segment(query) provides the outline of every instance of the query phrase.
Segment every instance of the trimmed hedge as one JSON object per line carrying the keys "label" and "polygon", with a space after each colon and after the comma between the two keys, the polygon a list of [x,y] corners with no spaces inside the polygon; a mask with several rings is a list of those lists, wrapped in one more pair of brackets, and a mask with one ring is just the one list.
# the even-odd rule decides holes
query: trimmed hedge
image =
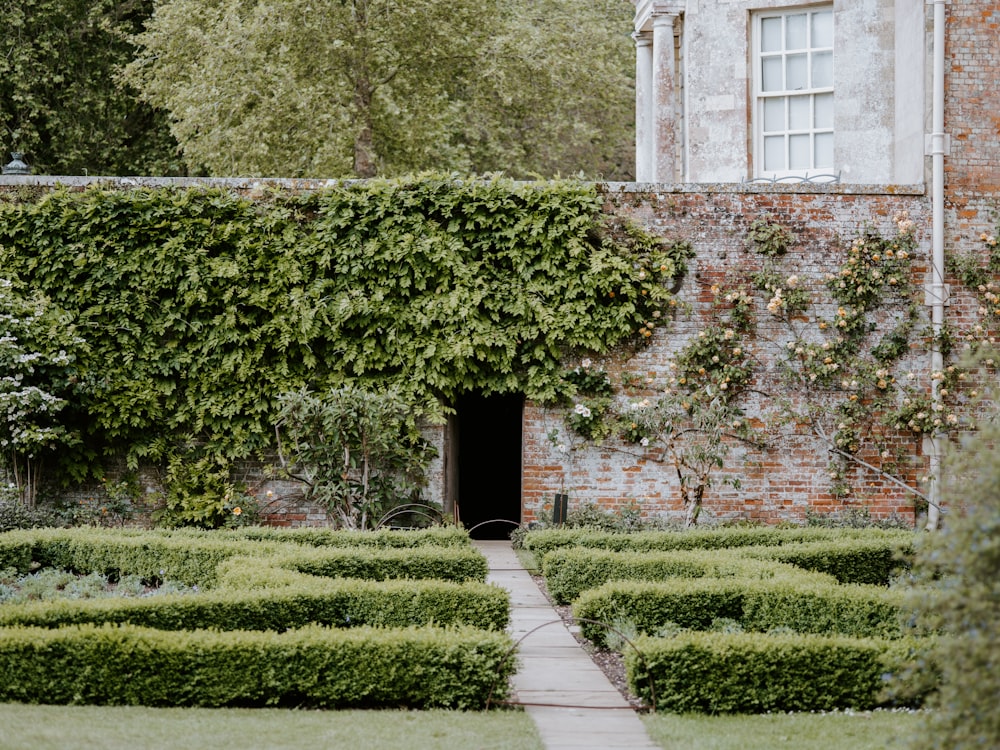
{"label": "trimmed hedge", "polygon": [[33,626],[52,628],[89,623],[114,623],[169,630],[269,630],[280,632],[315,624],[337,627],[375,626],[402,627],[417,625],[466,625],[483,629],[504,629],[509,619],[509,596],[502,588],[481,583],[460,584],[441,581],[398,581],[376,582],[353,580],[311,580],[310,585],[255,591],[220,590],[202,593],[138,598],[120,598],[34,602],[0,607],[0,627]]}
{"label": "trimmed hedge", "polygon": [[[285,568],[319,576],[362,578],[373,580],[396,578],[436,579],[458,581],[485,581],[488,570],[487,560],[473,547],[354,548],[312,547],[289,543],[253,542],[243,539],[196,538],[127,533],[90,529],[46,529],[10,532],[0,535],[0,568],[13,567],[24,573],[35,567],[51,567],[87,573],[96,571],[106,575],[137,575],[147,580],[171,579],[190,585],[210,587],[216,584],[219,565],[236,557],[256,556],[269,561],[271,567]],[[259,575],[265,568],[266,563],[255,567]]]}
{"label": "trimmed hedge", "polygon": [[[911,642],[808,635],[790,636],[764,636],[757,634],[684,633],[671,638],[639,637],[624,656],[630,690],[649,704],[655,695],[656,710],[680,713],[758,713],[784,711],[825,711],[849,708],[867,710],[883,705],[890,699],[886,688],[895,675],[902,675],[917,646]],[[928,686],[915,683],[908,685],[898,684],[892,702],[919,706]]]}
{"label": "trimmed hedge", "polygon": [[669,578],[748,578],[765,579],[777,576],[804,581],[834,581],[829,576],[808,572],[775,562],[749,559],[734,553],[704,550],[644,553],[636,552],[615,552],[589,548],[557,549],[545,555],[542,566],[548,592],[558,604],[569,604],[584,591],[614,580],[663,580]]}
{"label": "trimmed hedge", "polygon": [[709,630],[716,619],[736,620],[746,631],[767,632],[777,628],[787,628],[794,632],[859,637],[901,638],[905,600],[902,593],[874,587],[831,585],[774,580],[729,579],[677,579],[661,582],[639,581],[614,582],[583,592],[573,604],[574,616],[581,619],[581,633],[600,647],[606,643],[607,629],[598,623],[610,623],[623,619],[633,623],[639,632],[652,635],[669,624],[692,630]]}
{"label": "trimmed hedge", "polygon": [[379,707],[482,709],[492,693],[495,700],[505,697],[516,660],[507,658],[514,644],[506,634],[467,628],[413,628],[401,630],[370,628],[335,630],[312,626],[283,633],[192,631],[169,632],[126,626],[83,626],[56,629],[14,628],[0,630],[0,701],[60,704],[113,704],[159,706],[286,706],[324,708]]}
{"label": "trimmed hedge", "polygon": [[198,541],[155,537],[150,535],[124,534],[109,530],[85,528],[69,529],[40,529],[0,533],[0,568],[13,567],[23,573],[38,567],[55,568],[85,573],[98,572],[107,575],[137,575],[146,580],[174,580],[189,585],[211,586],[215,582],[217,565],[229,558],[248,554],[246,544],[208,539]]}
{"label": "trimmed hedge", "polygon": [[438,527],[408,530],[379,529],[375,531],[320,528],[313,527],[285,528],[251,526],[234,529],[205,530],[190,528],[146,531],[141,533],[175,538],[265,541],[283,543],[288,542],[317,547],[350,547],[409,548],[425,546],[438,547],[472,547],[467,531],[456,526]]}
{"label": "trimmed hedge", "polygon": [[905,560],[913,555],[912,536],[908,540],[889,538],[853,538],[833,539],[820,542],[790,544],[779,547],[747,549],[745,554],[760,559],[767,559],[791,564],[807,570],[833,575],[840,583],[868,584],[886,586],[909,565]]}
{"label": "trimmed hedge", "polygon": [[583,528],[561,528],[532,530],[523,536],[522,547],[540,558],[553,550],[568,547],[584,547],[608,550],[645,552],[704,549],[720,549],[755,546],[777,547],[788,544],[849,539],[896,542],[901,546],[912,544],[914,532],[898,530],[864,529],[836,529],[816,527],[789,528],[763,527],[726,527],[715,529],[697,529],[681,531],[652,531],[629,533],[616,533]]}

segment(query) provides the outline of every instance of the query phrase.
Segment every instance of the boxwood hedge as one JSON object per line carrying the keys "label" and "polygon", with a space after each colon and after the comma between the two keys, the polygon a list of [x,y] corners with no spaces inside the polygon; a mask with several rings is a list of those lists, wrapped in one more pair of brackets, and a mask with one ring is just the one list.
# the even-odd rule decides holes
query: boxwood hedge
{"label": "boxwood hedge", "polygon": [[0,631],[0,701],[60,704],[115,704],[157,706],[287,706],[325,708],[384,707],[479,709],[485,706],[491,694],[498,699],[506,695],[515,660],[506,658],[513,645],[507,634],[463,627],[388,629],[366,627],[347,630],[310,626],[282,633],[241,631],[187,631],[173,632],[117,625],[83,625],[56,629],[10,628]]}
{"label": "boxwood hedge", "polygon": [[488,571],[487,560],[472,547],[423,545],[409,548],[375,547],[315,547],[299,544],[263,541],[250,543],[247,539],[130,533],[93,529],[45,529],[9,532],[0,535],[0,568],[13,567],[24,573],[36,567],[54,567],[83,573],[96,572],[108,575],[137,575],[148,580],[172,579],[189,585],[216,586],[219,565],[236,557],[258,557],[269,561],[270,566],[326,577],[348,577],[381,580],[393,578],[432,578],[457,581],[484,581]]}
{"label": "boxwood hedge", "polygon": [[461,584],[441,581],[392,581],[330,580],[314,579],[296,585],[275,589],[238,590],[222,589],[196,594],[180,594],[141,598],[62,599],[0,606],[0,627],[35,626],[52,628],[85,623],[119,623],[168,630],[214,629],[219,630],[270,630],[281,632],[313,623],[335,627],[379,626],[392,627],[431,624],[444,625],[461,624],[486,629],[503,629],[509,620],[509,598],[507,592],[496,586],[473,582]]}
{"label": "boxwood hedge", "polygon": [[736,620],[746,631],[765,632],[780,629],[803,633],[865,637],[900,638],[906,606],[903,593],[878,587],[833,585],[782,580],[715,579],[700,578],[659,581],[636,581],[612,582],[582,593],[573,604],[574,616],[580,619],[582,634],[598,645],[604,645],[607,629],[600,624],[624,620],[634,624],[639,632],[653,635],[668,625],[693,630],[708,630],[719,619]]}
{"label": "boxwood hedge", "polygon": [[757,560],[743,557],[734,552],[724,552],[709,550],[692,550],[665,552],[617,552],[586,548],[556,549],[544,556],[542,569],[548,592],[557,603],[564,604],[570,603],[584,591],[614,580],[661,580],[678,577],[687,578],[752,578],[765,579],[777,576],[804,581],[833,582],[834,578],[818,573],[812,573],[778,562]]}
{"label": "boxwood hedge", "polygon": [[522,537],[522,546],[540,559],[554,549],[569,547],[584,547],[609,550],[642,552],[705,549],[720,549],[755,546],[778,547],[789,544],[811,542],[825,542],[854,539],[886,542],[904,546],[913,542],[914,532],[902,530],[862,529],[839,529],[815,527],[789,528],[767,527],[726,527],[713,529],[695,529],[680,531],[649,531],[633,533],[618,533],[582,528],[533,529]]}
{"label": "boxwood hedge", "polygon": [[646,702],[654,702],[658,711],[710,713],[758,713],[782,711],[824,711],[840,709],[871,709],[890,702],[916,706],[923,699],[928,683],[898,683],[893,694],[885,690],[897,674],[901,675],[916,650],[927,646],[913,642],[810,635],[723,634],[690,632],[670,638],[639,637],[624,658],[630,688]]}

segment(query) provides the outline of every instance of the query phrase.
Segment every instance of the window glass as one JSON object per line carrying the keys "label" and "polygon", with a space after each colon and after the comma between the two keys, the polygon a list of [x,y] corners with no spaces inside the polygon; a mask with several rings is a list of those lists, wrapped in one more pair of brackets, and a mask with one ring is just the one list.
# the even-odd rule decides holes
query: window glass
{"label": "window glass", "polygon": [[833,168],[834,164],[834,142],[833,133],[824,133],[815,135],[815,144],[814,167],[819,168]]}
{"label": "window glass", "polygon": [[764,167],[765,171],[781,171],[785,170],[784,136],[769,136],[764,138]]}
{"label": "window glass", "polygon": [[812,13],[811,36],[811,46],[815,48],[822,47],[833,47],[833,14],[831,10]]}
{"label": "window glass", "polygon": [[807,170],[812,166],[811,161],[811,146],[810,142],[811,138],[808,134],[789,136],[789,169],[794,170]]}
{"label": "window glass", "polygon": [[832,129],[834,124],[833,111],[834,103],[833,98],[833,94],[819,94],[814,97],[814,118],[813,127],[820,129]]}
{"label": "window glass", "polygon": [[761,64],[762,76],[762,91],[779,91],[784,89],[783,80],[783,62],[781,57],[769,57],[763,59]]}
{"label": "window glass", "polygon": [[789,108],[789,130],[809,130],[812,125],[812,104],[810,96],[797,96],[788,98]]}
{"label": "window glass", "polygon": [[801,90],[807,88],[809,84],[808,69],[808,54],[796,54],[786,56],[786,84],[785,88],[788,90]]}
{"label": "window glass", "polygon": [[785,128],[785,99],[782,97],[764,99],[764,120],[763,127],[765,131],[783,131]]}
{"label": "window glass", "polygon": [[812,55],[812,88],[823,88],[833,86],[833,56],[832,52],[819,52]]}
{"label": "window glass", "polygon": [[775,18],[764,18],[761,22],[761,52],[776,52],[782,50],[782,19],[779,17]]}
{"label": "window glass", "polygon": [[807,47],[808,14],[803,13],[799,14],[791,15],[786,16],[786,49],[793,50],[803,49]]}

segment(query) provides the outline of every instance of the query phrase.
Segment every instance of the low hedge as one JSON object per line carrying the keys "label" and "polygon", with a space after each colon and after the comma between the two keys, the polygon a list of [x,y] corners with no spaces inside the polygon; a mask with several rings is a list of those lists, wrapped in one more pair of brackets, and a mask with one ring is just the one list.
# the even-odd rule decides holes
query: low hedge
{"label": "low hedge", "polygon": [[307,584],[273,590],[219,590],[195,594],[182,594],[140,598],[107,598],[87,600],[53,600],[0,607],[0,626],[35,626],[51,628],[88,623],[116,623],[168,630],[214,629],[219,630],[272,630],[278,632],[302,627],[312,623],[336,627],[378,626],[391,627],[432,624],[443,625],[466,625],[483,629],[504,629],[509,619],[509,596],[503,589],[482,583],[456,583],[440,581],[399,581],[321,580],[313,579]]}
{"label": "low hedge", "polygon": [[595,588],[609,581],[624,580],[662,580],[670,578],[700,578],[704,577],[725,578],[771,578],[778,576],[804,581],[834,581],[830,577],[797,569],[790,565],[745,558],[733,553],[705,550],[644,553],[634,552],[616,552],[585,548],[556,549],[543,557],[542,569],[549,595],[559,604],[570,603],[586,590]]}
{"label": "low hedge", "polygon": [[735,620],[747,631],[765,632],[786,628],[794,632],[859,637],[899,638],[905,603],[903,593],[874,587],[831,585],[775,580],[728,579],[676,579],[662,582],[640,581],[611,582],[582,593],[573,604],[574,616],[581,620],[581,633],[599,646],[605,645],[608,630],[600,623],[611,624],[623,620],[633,624],[640,633],[653,635],[669,625],[692,630],[709,630],[717,619]]}
{"label": "low hedge", "polygon": [[720,549],[755,546],[779,547],[788,544],[852,539],[893,542],[903,545],[913,543],[913,532],[902,530],[858,529],[838,529],[815,527],[789,528],[765,527],[726,527],[713,529],[693,529],[681,531],[653,531],[626,533],[609,532],[583,528],[563,528],[531,530],[524,535],[521,543],[524,549],[532,552],[540,559],[553,550],[568,547],[583,547],[606,550],[644,552],[705,549]]}
{"label": "low hedge", "polygon": [[250,526],[234,529],[206,530],[188,528],[152,531],[157,535],[172,538],[264,541],[282,543],[288,542],[317,547],[348,547],[409,548],[426,546],[437,547],[471,547],[471,541],[466,530],[455,526],[443,526],[409,530],[382,529],[374,531],[308,527],[298,528],[286,528]]}
{"label": "low hedge", "polygon": [[[46,529],[10,532],[0,535],[0,568],[13,567],[24,573],[36,567],[51,567],[86,573],[97,572],[107,575],[137,575],[147,580],[171,579],[189,585],[211,587],[217,583],[217,572],[221,564],[236,557],[257,556],[271,561],[271,566],[327,577],[346,577],[382,580],[393,578],[431,578],[456,581],[485,581],[489,566],[484,556],[471,547],[420,546],[409,548],[368,548],[312,547],[299,544],[206,537],[168,536],[93,529]],[[259,565],[254,568],[260,572],[267,565]]]}
{"label": "low hedge", "polygon": [[[42,529],[8,532],[0,535],[0,568],[12,567],[23,573],[39,567],[61,569],[84,573],[97,572],[107,575],[137,575],[146,580],[174,580],[189,585],[211,586],[214,582],[218,565],[231,557],[248,554],[246,543],[208,539],[192,540],[161,538],[146,534],[122,534],[115,530],[84,528],[67,529]],[[261,546],[260,552],[269,551]]]}
{"label": "low hedge", "polygon": [[[654,702],[658,711],[718,714],[851,709],[868,710],[888,703],[919,705],[929,685],[915,681],[910,685],[901,680],[916,648],[927,648],[914,642],[805,635],[781,635],[698,633],[684,633],[671,638],[639,637],[625,656],[627,678],[632,692],[648,703]],[[898,675],[900,679],[891,695],[886,690]]]}
{"label": "low hedge", "polygon": [[747,555],[760,559],[768,559],[791,564],[804,569],[829,574],[842,583],[868,584],[886,586],[908,566],[907,558],[912,557],[912,537],[907,540],[888,536],[871,538],[846,538],[825,540],[821,542],[788,544],[778,547],[759,547],[746,550]]}
{"label": "low hedge", "polygon": [[493,699],[504,698],[516,663],[507,657],[513,645],[508,635],[469,628],[413,628],[402,630],[367,628],[337,630],[314,626],[285,632],[199,631],[167,632],[136,627],[84,625],[58,629],[14,628],[0,629],[0,701],[60,704],[112,704],[158,706],[278,706],[328,708],[423,708],[482,709],[493,692]]}
{"label": "low hedge", "polygon": [[417,547],[394,549],[306,548],[274,556],[274,564],[315,576],[378,580],[411,578],[416,579],[436,579],[454,581],[485,581],[488,571],[488,560],[474,548]]}

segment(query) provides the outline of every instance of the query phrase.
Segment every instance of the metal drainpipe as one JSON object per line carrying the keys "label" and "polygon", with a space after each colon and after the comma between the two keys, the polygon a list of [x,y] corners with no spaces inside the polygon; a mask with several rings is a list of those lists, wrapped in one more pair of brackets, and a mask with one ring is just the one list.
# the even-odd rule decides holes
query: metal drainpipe
{"label": "metal drainpipe", "polygon": [[[939,341],[944,322],[944,305],[947,292],[944,281],[944,158],[947,148],[947,137],[944,131],[945,86],[944,81],[945,49],[945,0],[933,0],[933,100],[931,145],[932,169],[932,275],[930,288],[932,333],[934,337],[931,352],[931,391],[932,403],[936,408],[941,404],[940,381],[934,375],[943,371],[943,358]],[[944,443],[941,433],[931,435],[929,503],[926,530],[936,530],[940,521],[942,456]]]}

